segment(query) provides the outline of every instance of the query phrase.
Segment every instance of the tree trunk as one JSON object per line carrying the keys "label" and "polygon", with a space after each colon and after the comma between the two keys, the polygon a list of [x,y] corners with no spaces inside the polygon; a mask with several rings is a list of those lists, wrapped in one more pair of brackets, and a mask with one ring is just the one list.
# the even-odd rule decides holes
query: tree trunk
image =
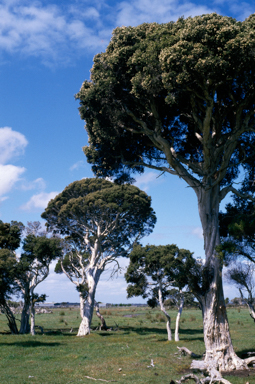
{"label": "tree trunk", "polygon": [[31,324],[30,331],[31,335],[35,335],[35,308],[33,300],[31,300]]}
{"label": "tree trunk", "polygon": [[95,300],[95,304],[96,314],[99,319],[100,319],[101,323],[100,330],[107,330],[107,326],[104,318],[100,312],[99,309],[99,305]]}
{"label": "tree trunk", "polygon": [[217,187],[206,190],[201,188],[200,195],[198,192],[198,201],[200,218],[202,223],[204,239],[204,244],[206,259],[203,280],[202,292],[200,294],[203,315],[204,335],[204,339],[206,350],[205,362],[209,363],[214,360],[217,368],[221,371],[227,371],[237,369],[248,368],[244,361],[237,357],[234,351],[230,335],[222,284],[222,261],[216,252],[215,247],[220,244],[218,219],[219,209],[219,187]]}
{"label": "tree trunk", "polygon": [[30,332],[29,318],[30,316],[30,300],[29,293],[25,292],[24,295],[24,303],[21,316],[21,324],[19,333],[22,334],[26,334]]}
{"label": "tree trunk", "polygon": [[3,311],[6,316],[8,321],[8,325],[10,330],[12,334],[19,334],[18,329],[17,327],[15,318],[11,310],[6,301],[5,299],[1,304],[0,304]]}
{"label": "tree trunk", "polygon": [[184,304],[184,296],[182,296],[180,300],[180,304],[178,309],[178,313],[176,318],[175,333],[175,341],[179,341],[179,327],[180,319],[182,312]]}
{"label": "tree trunk", "polygon": [[85,301],[81,293],[80,294],[80,315],[83,320],[84,314],[84,303]]}
{"label": "tree trunk", "polygon": [[94,271],[94,268],[90,268],[87,273],[88,294],[84,306],[84,313],[78,332],[77,336],[85,336],[90,334],[90,328],[93,315],[94,303],[95,294],[98,281],[102,271],[98,270]]}
{"label": "tree trunk", "polygon": [[161,282],[159,282],[158,297],[161,310],[164,314],[165,315],[167,320],[166,325],[167,332],[168,336],[168,341],[170,341],[172,340],[171,327],[171,320],[170,316],[167,312],[164,306],[163,300],[162,297],[162,291]]}

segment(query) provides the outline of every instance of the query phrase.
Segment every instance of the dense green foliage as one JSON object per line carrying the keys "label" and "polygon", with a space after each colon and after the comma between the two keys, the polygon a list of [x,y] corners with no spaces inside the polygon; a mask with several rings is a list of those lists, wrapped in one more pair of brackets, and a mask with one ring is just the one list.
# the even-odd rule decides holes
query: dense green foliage
{"label": "dense green foliage", "polygon": [[18,275],[17,263],[16,256],[14,251],[19,247],[21,239],[22,231],[24,227],[22,223],[14,221],[10,223],[4,223],[0,220],[0,308],[5,314],[8,320],[8,325],[12,333],[18,333],[18,331],[15,319],[9,307],[7,300],[11,298],[11,294],[12,295],[18,292],[18,287],[15,280]]}
{"label": "dense green foliage", "polygon": [[220,225],[220,232],[222,239],[222,243],[220,250],[223,252],[225,263],[229,263],[237,258],[245,258],[252,262],[255,262],[255,213],[254,202],[246,201],[237,197],[234,199],[232,204],[229,203],[226,207],[224,213],[220,213],[219,219]]}
{"label": "dense green foliage", "polygon": [[255,40],[254,36],[255,14],[251,16],[243,22],[238,22],[234,19],[213,14],[208,14],[165,24],[145,23],[136,27],[121,27],[114,30],[112,38],[105,52],[95,56],[90,81],[85,81],[77,97],[80,101],[80,115],[86,122],[86,127],[89,137],[89,146],[84,148],[89,163],[93,164],[93,171],[100,176],[109,175],[126,179],[129,172],[142,172],[145,166],[152,167],[168,172],[176,172],[184,178],[188,174],[201,180],[211,179],[214,183],[228,184],[237,176],[239,164],[246,164],[250,156],[254,155],[254,121],[255,79],[254,58]]}
{"label": "dense green foliage", "polygon": [[151,199],[146,193],[131,185],[126,185],[120,186],[105,180],[88,178],[72,183],[61,193],[54,199],[49,202],[48,206],[42,216],[47,222],[48,228],[56,232],[67,235],[77,244],[80,244],[84,251],[89,243],[93,248],[99,240],[100,241],[101,253],[109,252],[122,254],[124,256],[126,253],[125,249],[134,241],[137,236],[141,237],[150,233],[154,226],[156,219],[155,214],[151,206]]}
{"label": "dense green foliage", "polygon": [[170,295],[169,287],[175,287],[181,290],[182,289],[187,286],[188,281],[187,276],[190,273],[196,262],[193,258],[191,252],[184,249],[180,249],[175,245],[158,246],[150,245],[143,247],[140,245],[136,245],[130,254],[130,262],[125,277],[128,284],[127,290],[128,294],[128,297],[137,296],[141,296],[144,298],[148,298],[148,305],[154,307],[158,305],[158,289],[161,288],[162,300],[164,301]]}

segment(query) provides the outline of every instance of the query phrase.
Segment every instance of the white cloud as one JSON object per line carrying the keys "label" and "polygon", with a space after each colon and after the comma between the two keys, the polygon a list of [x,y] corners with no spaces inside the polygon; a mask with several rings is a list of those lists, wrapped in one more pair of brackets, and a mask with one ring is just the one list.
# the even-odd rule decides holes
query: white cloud
{"label": "white cloud", "polygon": [[20,188],[25,191],[35,189],[44,190],[46,186],[46,184],[43,178],[37,178],[36,180],[29,182],[24,182],[21,186]]}
{"label": "white cloud", "polygon": [[48,193],[42,192],[41,193],[33,195],[28,202],[21,206],[20,208],[23,210],[27,210],[29,211],[39,209],[45,209],[49,201],[55,197],[59,192],[52,192]]}
{"label": "white cloud", "polygon": [[99,19],[99,13],[95,8],[91,7],[84,8],[80,7],[80,13],[74,6],[65,8],[57,5],[45,5],[42,2],[34,1],[21,0],[17,2],[4,1],[0,6],[0,12],[1,16],[0,23],[0,49],[11,53],[18,52],[22,54],[42,57],[45,62],[52,61],[66,60],[74,49],[77,54],[82,47],[99,49],[102,45],[102,38],[98,35],[95,20]]}
{"label": "white cloud", "polygon": [[159,173],[153,172],[146,172],[140,176],[136,177],[136,180],[135,185],[139,188],[145,191],[149,190],[149,186],[154,186],[156,182],[157,184],[163,180],[162,178],[159,178]]}
{"label": "white cloud", "polygon": [[28,142],[24,135],[16,131],[13,131],[12,128],[8,127],[4,127],[0,128],[0,164],[4,164],[8,161],[14,157],[15,157],[24,153],[25,147],[27,146]]}
{"label": "white cloud", "polygon": [[203,229],[201,227],[197,227],[191,230],[193,231],[191,231],[192,235],[193,235],[199,238],[199,239],[203,239]]}
{"label": "white cloud", "polygon": [[2,197],[2,196],[10,191],[18,180],[20,180],[20,176],[25,172],[25,168],[12,165],[4,165],[0,164],[0,193],[1,201],[5,200],[8,197]]}
{"label": "white cloud", "polygon": [[71,171],[79,169],[85,167],[85,162],[82,160],[81,160],[77,162],[70,167],[69,170],[71,170]]}
{"label": "white cloud", "polygon": [[118,6],[117,25],[122,26],[135,26],[142,23],[147,22],[157,22],[161,23],[168,22],[176,20],[181,16],[186,16],[184,17],[199,15],[213,12],[213,9],[211,7],[203,6],[199,6],[189,1],[165,0],[161,0],[160,2],[156,0],[138,0],[129,2],[125,1],[121,2]]}

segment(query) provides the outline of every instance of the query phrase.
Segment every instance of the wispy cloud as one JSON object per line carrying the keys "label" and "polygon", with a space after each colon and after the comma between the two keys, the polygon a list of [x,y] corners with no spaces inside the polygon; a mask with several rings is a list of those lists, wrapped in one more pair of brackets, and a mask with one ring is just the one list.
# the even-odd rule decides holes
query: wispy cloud
{"label": "wispy cloud", "polygon": [[134,26],[146,22],[155,22],[162,23],[176,20],[181,16],[187,17],[214,12],[221,13],[221,9],[225,7],[236,16],[242,15],[242,19],[254,11],[248,2],[241,3],[235,0],[213,1],[209,4],[199,5],[194,1],[176,0],[140,0],[122,1],[116,4],[109,1],[94,1],[93,6],[88,2],[66,1],[49,4],[35,0],[2,0],[0,7],[0,52],[17,53],[25,57],[30,56],[39,57],[45,64],[62,63],[72,63],[75,58],[86,55],[88,51],[95,53],[105,48],[110,40],[112,30],[118,26]]}
{"label": "wispy cloud", "polygon": [[21,206],[20,209],[24,210],[29,211],[40,209],[45,209],[49,201],[55,197],[59,192],[52,192],[48,193],[44,192],[41,192],[41,193],[33,195],[28,202]]}
{"label": "wispy cloud", "polygon": [[165,179],[161,178],[163,177],[159,178],[159,173],[157,172],[146,172],[140,176],[136,177],[136,180],[135,185],[139,188],[145,191],[147,191],[151,186],[155,186],[155,184],[159,184],[160,183]]}
{"label": "wispy cloud", "polygon": [[98,49],[103,46],[102,37],[98,31],[96,21],[100,19],[99,12],[94,8],[90,6],[85,8],[80,4],[80,13],[75,6],[60,7],[59,5],[45,5],[41,2],[35,1],[20,0],[18,1],[4,1],[0,6],[0,12],[1,16],[0,25],[0,50],[12,53],[19,53],[26,56],[38,56],[42,58],[45,63],[60,61],[67,61],[69,56],[73,51],[77,55],[81,49]]}
{"label": "wispy cloud", "polygon": [[20,188],[22,190],[26,191],[35,189],[44,190],[46,188],[46,184],[43,178],[38,178],[35,180],[30,182],[28,181],[23,182],[23,183]]}
{"label": "wispy cloud", "polygon": [[197,227],[191,230],[191,234],[194,235],[194,236],[200,238],[198,239],[203,239],[203,231],[201,227]]}
{"label": "wispy cloud", "polygon": [[11,191],[14,186],[16,182],[20,180],[20,176],[24,173],[26,169],[22,167],[9,164],[5,164],[14,158],[24,153],[25,147],[27,146],[28,142],[23,134],[13,130],[9,127],[2,127],[0,130],[0,201],[4,201],[8,198],[5,194]]}
{"label": "wispy cloud", "polygon": [[184,17],[199,15],[213,12],[213,8],[209,7],[205,5],[196,5],[195,3],[188,1],[170,0],[162,0],[159,2],[156,0],[138,0],[129,2],[125,1],[119,3],[118,8],[117,21],[117,25],[124,26],[135,26],[142,23],[147,22],[157,22],[161,23],[173,21],[177,20],[180,16],[186,16]]}
{"label": "wispy cloud", "polygon": [[18,180],[20,180],[20,176],[25,172],[25,168],[12,165],[1,165],[0,163],[0,197],[2,202],[4,200],[8,197],[4,196],[4,195],[10,191]]}
{"label": "wispy cloud", "polygon": [[19,132],[11,130],[13,129],[9,127],[3,127],[1,128],[0,129],[0,164],[4,164],[11,159],[20,155],[24,153],[25,147],[27,146],[28,142],[24,135]]}
{"label": "wispy cloud", "polygon": [[69,170],[74,171],[72,170],[77,170],[81,168],[84,168],[86,165],[84,161],[82,160],[81,160],[77,162],[70,167]]}

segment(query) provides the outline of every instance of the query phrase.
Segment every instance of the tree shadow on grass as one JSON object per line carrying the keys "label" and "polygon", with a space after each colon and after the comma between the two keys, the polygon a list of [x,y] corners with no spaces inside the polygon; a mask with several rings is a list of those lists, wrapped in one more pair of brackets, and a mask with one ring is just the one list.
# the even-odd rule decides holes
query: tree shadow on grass
{"label": "tree shadow on grass", "polygon": [[[156,334],[159,336],[167,335],[167,333],[166,329],[158,328],[135,327],[129,326],[124,326],[120,329],[125,333],[123,334],[128,334],[132,332],[142,335]],[[187,341],[195,340],[199,340],[203,341],[204,340],[203,335],[203,329],[182,329],[180,330],[179,331],[179,335],[184,337],[186,338],[182,341],[188,340]],[[165,337],[163,340],[163,338],[158,340],[159,341],[166,341]]]}
{"label": "tree shadow on grass", "polygon": [[42,342],[34,340],[28,341],[18,341],[17,339],[17,341],[10,343],[0,343],[0,346],[14,346],[27,348],[32,347],[32,348],[37,347],[46,347],[44,346],[56,347],[62,345],[63,345],[63,343],[53,342]]}

